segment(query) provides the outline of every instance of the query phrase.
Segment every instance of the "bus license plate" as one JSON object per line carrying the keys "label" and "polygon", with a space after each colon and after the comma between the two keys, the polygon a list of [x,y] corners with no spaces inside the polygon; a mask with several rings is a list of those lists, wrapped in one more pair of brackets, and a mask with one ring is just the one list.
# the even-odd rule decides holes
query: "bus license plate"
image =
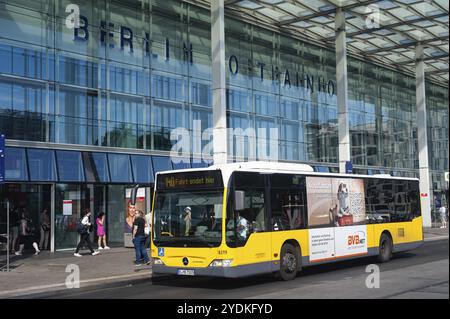
{"label": "bus license plate", "polygon": [[180,275],[194,276],[194,270],[192,269],[178,269],[177,274]]}

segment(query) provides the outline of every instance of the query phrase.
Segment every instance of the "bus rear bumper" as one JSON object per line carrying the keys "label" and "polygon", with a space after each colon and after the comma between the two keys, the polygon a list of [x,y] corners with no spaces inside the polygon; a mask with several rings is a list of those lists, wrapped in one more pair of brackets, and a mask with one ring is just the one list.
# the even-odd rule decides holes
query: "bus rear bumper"
{"label": "bus rear bumper", "polygon": [[265,262],[263,263],[253,264],[249,265],[245,265],[230,267],[216,267],[194,268],[185,268],[171,267],[164,265],[152,265],[152,273],[157,274],[165,274],[178,275],[178,269],[193,270],[194,272],[193,276],[223,277],[224,278],[237,278],[255,275],[260,274],[269,273],[275,271],[271,262]]}

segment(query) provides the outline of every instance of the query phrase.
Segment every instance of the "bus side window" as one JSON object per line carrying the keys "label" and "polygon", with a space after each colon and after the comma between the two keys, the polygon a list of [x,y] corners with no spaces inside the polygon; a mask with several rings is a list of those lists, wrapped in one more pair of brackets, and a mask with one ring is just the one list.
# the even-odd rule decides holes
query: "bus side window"
{"label": "bus side window", "polygon": [[274,174],[271,178],[271,216],[271,223],[273,231],[300,229],[306,228],[307,223],[306,216],[307,212],[306,205],[306,192],[305,177],[288,174]]}
{"label": "bus side window", "polygon": [[411,220],[417,217],[421,217],[420,195],[419,190],[419,183],[416,181],[408,181],[409,188],[408,189],[408,194],[411,210],[411,214],[410,218]]}

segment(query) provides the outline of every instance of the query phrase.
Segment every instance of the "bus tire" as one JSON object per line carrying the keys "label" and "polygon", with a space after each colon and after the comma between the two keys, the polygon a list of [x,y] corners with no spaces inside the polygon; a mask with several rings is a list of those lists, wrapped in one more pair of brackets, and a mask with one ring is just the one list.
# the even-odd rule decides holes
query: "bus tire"
{"label": "bus tire", "polygon": [[380,238],[379,246],[379,250],[378,261],[382,263],[384,263],[388,261],[392,258],[393,248],[393,243],[391,237],[385,233],[383,233]]}
{"label": "bus tire", "polygon": [[297,248],[291,244],[287,243],[282,246],[280,257],[280,269],[277,277],[284,281],[292,280],[296,277],[297,273],[300,268],[299,263],[299,252]]}

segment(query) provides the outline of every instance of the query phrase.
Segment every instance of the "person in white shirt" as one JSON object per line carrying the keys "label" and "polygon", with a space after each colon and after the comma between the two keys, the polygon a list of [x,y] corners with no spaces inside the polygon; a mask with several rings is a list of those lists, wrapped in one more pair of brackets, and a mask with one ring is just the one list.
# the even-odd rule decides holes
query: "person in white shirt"
{"label": "person in white shirt", "polygon": [[151,212],[149,212],[149,213],[145,215],[145,223],[146,221],[144,232],[146,237],[145,240],[145,246],[146,248],[150,248],[151,230]]}
{"label": "person in white shirt", "polygon": [[240,216],[239,211],[235,211],[234,214],[235,214],[235,218],[230,220],[227,225],[227,229],[234,229],[234,222],[236,219],[236,228],[237,236],[239,240],[246,240],[248,235],[249,235],[249,225],[248,221],[244,217]]}
{"label": "person in white shirt", "polygon": [[441,219],[441,227],[439,228],[447,228],[447,224],[446,217],[447,210],[446,206],[441,206],[439,210],[440,215]]}
{"label": "person in white shirt", "polygon": [[90,221],[90,219],[91,213],[89,209],[86,209],[83,217],[81,221],[82,226],[84,226],[84,231],[80,232],[80,241],[78,245],[74,254],[74,256],[78,257],[82,257],[81,253],[80,255],[79,252],[85,242],[87,246],[90,251],[92,256],[99,254],[99,252],[94,250],[91,243],[90,238],[90,229],[92,225]]}

